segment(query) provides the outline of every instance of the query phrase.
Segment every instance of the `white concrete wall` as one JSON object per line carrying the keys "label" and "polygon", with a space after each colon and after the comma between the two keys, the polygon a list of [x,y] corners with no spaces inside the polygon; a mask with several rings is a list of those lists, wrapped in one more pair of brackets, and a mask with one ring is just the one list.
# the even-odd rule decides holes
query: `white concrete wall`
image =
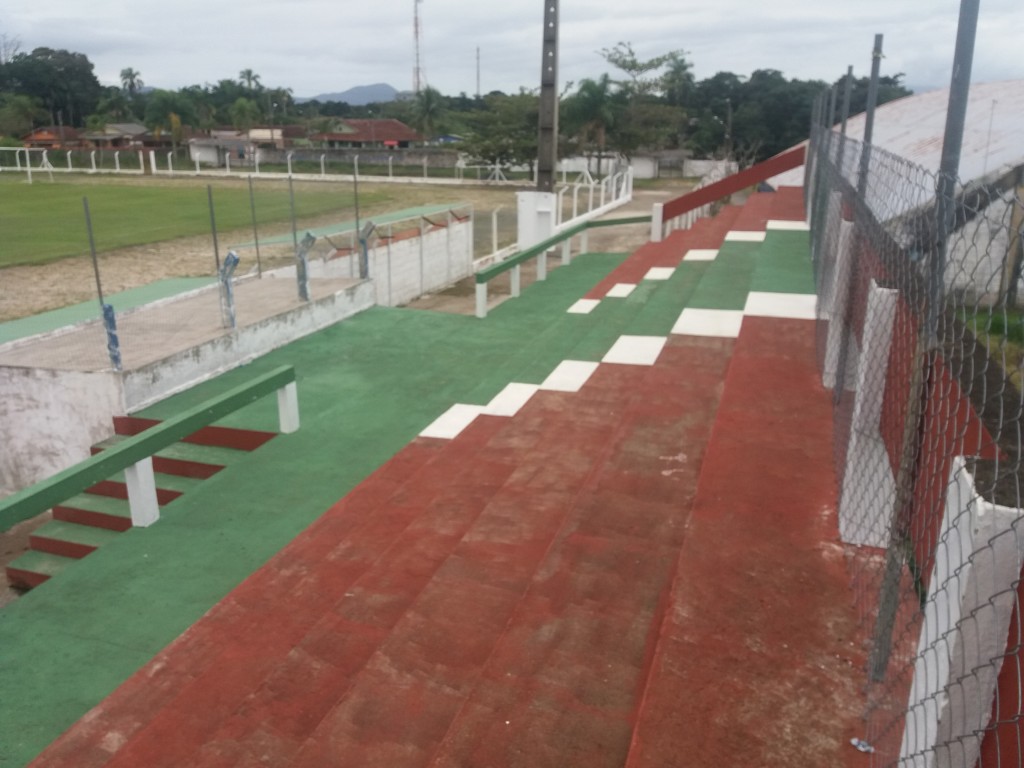
{"label": "white concrete wall", "polygon": [[110,371],[93,373],[8,367],[0,367],[0,495],[7,495],[52,475],[88,457],[91,445],[112,435],[112,416],[125,413],[122,385],[118,376]]}
{"label": "white concrete wall", "polygon": [[[369,275],[375,286],[377,304],[384,306],[397,306],[405,304],[426,293],[439,290],[473,274],[473,228],[471,219],[460,221],[453,217],[449,226],[438,228],[428,227],[422,236],[407,237],[393,241],[378,238],[368,252]],[[359,256],[355,254],[323,259],[310,259],[308,263],[310,278],[333,277],[347,278],[358,274]],[[273,271],[276,276],[295,277],[295,267],[288,267]],[[396,232],[407,229],[406,222]]]}
{"label": "white concrete wall", "polygon": [[374,285],[366,280],[325,298],[318,299],[303,307],[236,330],[197,347],[173,355],[153,364],[123,374],[124,401],[127,411],[137,410],[296,340],[334,324],[374,305]]}
{"label": "white concrete wall", "polygon": [[898,291],[879,288],[873,280],[869,291],[862,350],[857,360],[855,403],[851,423],[839,513],[840,536],[844,543],[883,548],[889,545],[890,523],[895,501],[895,480],[880,429],[881,410],[885,389]]}
{"label": "white concrete wall", "polygon": [[901,750],[901,765],[910,768],[960,768],[977,764],[982,739],[991,714],[995,689],[1003,658],[1024,552],[1024,538],[1016,531],[1022,510],[992,504],[979,497],[962,456],[953,461],[943,520],[917,652]]}

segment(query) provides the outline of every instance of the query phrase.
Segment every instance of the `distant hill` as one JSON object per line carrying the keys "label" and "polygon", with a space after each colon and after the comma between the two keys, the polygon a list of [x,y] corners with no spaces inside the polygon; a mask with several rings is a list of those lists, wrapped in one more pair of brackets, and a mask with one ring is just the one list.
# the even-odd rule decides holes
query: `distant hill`
{"label": "distant hill", "polygon": [[295,99],[299,102],[311,100],[316,100],[322,102],[332,101],[337,102],[344,102],[354,106],[361,106],[372,103],[381,103],[394,101],[398,92],[395,88],[385,83],[379,83],[370,85],[357,86],[342,92],[320,94],[309,99]]}

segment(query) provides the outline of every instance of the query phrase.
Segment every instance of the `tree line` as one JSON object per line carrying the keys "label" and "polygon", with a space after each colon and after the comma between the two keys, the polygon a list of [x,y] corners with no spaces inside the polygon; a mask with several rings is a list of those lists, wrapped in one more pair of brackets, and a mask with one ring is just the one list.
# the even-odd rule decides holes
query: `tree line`
{"label": "tree line", "polygon": [[[97,131],[107,123],[140,122],[157,135],[166,134],[179,144],[187,130],[202,131],[229,125],[243,132],[256,125],[302,125],[308,135],[330,131],[339,118],[394,118],[413,126],[428,138],[444,135],[458,136],[460,149],[485,162],[528,163],[537,155],[538,92],[526,89],[510,94],[497,91],[481,96],[447,96],[428,86],[410,98],[363,106],[339,102],[295,101],[291,87],[266,87],[252,69],[242,69],[236,77],[174,90],[146,87],[141,73],[130,67],[120,71],[120,86],[101,86],[86,54],[42,47],[23,53],[17,40],[0,36],[0,140],[14,145],[35,127],[52,124]],[[745,165],[772,155],[807,138],[814,98],[830,84],[821,81],[788,79],[778,70],[760,68],[747,77],[724,71],[697,82],[686,52],[678,49],[649,59],[639,58],[630,43],[622,42],[599,53],[612,71],[565,86],[560,103],[560,152],[564,155],[632,155],[639,151],[686,150],[698,157],[730,157]],[[898,75],[882,77],[879,104],[910,94]],[[854,81],[852,114],[864,110],[868,81],[864,78]]]}

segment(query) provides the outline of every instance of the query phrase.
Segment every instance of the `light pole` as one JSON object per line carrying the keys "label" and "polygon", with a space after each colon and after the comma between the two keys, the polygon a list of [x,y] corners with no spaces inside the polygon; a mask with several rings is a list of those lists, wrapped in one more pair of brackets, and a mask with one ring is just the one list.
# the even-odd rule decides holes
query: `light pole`
{"label": "light pole", "polygon": [[276,102],[271,102],[271,124],[270,129],[271,137],[271,142],[276,150],[278,148],[277,143],[275,137],[275,131],[274,127],[275,123],[275,112],[278,105]]}

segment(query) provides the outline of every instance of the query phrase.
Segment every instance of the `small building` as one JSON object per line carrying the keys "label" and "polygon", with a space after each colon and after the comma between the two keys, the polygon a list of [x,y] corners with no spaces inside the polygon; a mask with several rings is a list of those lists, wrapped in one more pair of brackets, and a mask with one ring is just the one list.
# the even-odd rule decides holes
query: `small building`
{"label": "small building", "polygon": [[251,165],[254,160],[257,145],[249,139],[242,137],[236,138],[198,138],[192,139],[188,142],[191,161],[214,167],[234,166]]}
{"label": "small building", "polygon": [[277,125],[273,126],[258,126],[251,128],[248,132],[248,138],[254,144],[262,148],[284,149],[303,142],[306,138],[306,132],[302,125]]}
{"label": "small building", "polygon": [[22,138],[23,146],[27,148],[42,149],[77,149],[82,145],[80,133],[75,129],[67,126],[48,126],[36,129]]}
{"label": "small building", "polygon": [[425,142],[425,138],[413,129],[396,119],[344,119],[337,122],[332,131],[315,134],[311,137],[311,141],[320,147],[334,149],[388,148],[407,148]]}
{"label": "small building", "polygon": [[91,131],[83,134],[82,138],[88,145],[98,149],[114,149],[141,148],[146,145],[146,140],[149,136],[149,131],[145,126],[137,123],[108,123],[99,131]]}

